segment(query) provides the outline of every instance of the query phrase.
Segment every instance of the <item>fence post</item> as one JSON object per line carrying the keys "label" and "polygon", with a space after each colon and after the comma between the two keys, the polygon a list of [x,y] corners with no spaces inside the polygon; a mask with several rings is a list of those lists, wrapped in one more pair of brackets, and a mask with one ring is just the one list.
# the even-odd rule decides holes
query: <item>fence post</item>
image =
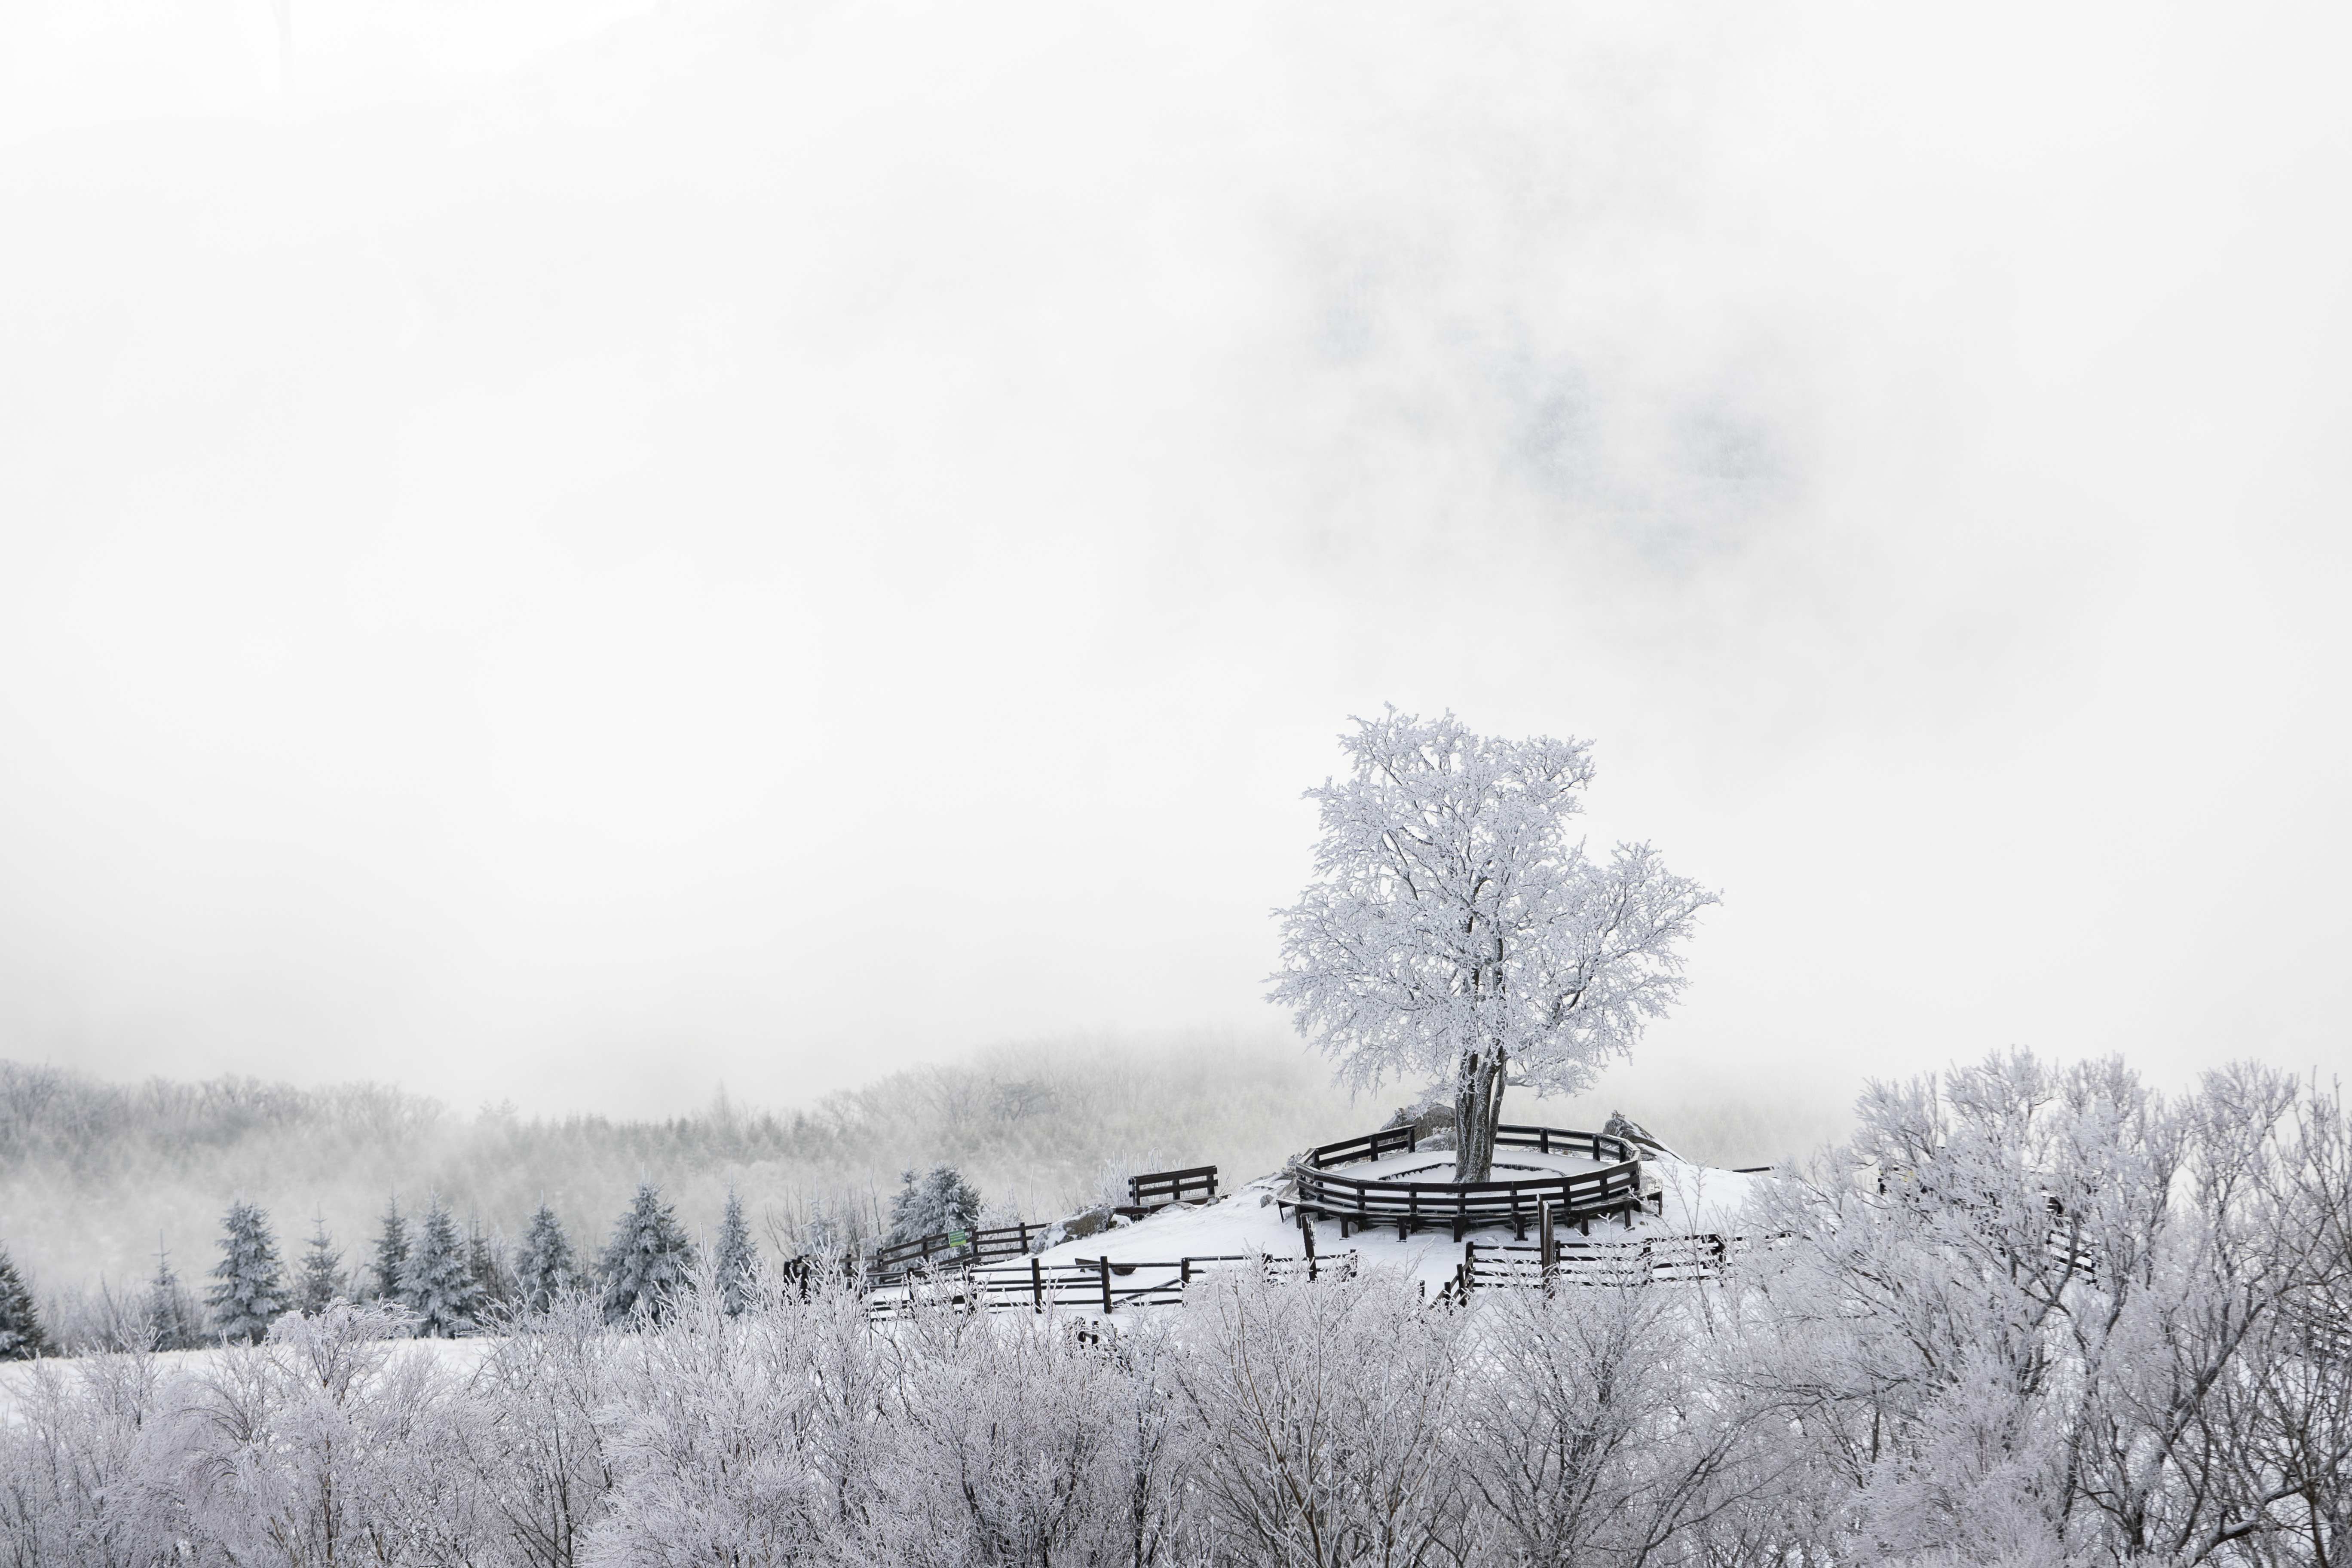
{"label": "fence post", "polygon": [[1546,1202],[1540,1205],[1538,1229],[1539,1271],[1542,1288],[1549,1294],[1555,1285],[1555,1268],[1557,1257],[1557,1240],[1552,1204]]}
{"label": "fence post", "polygon": [[1111,1263],[1106,1255],[1099,1259],[1100,1279],[1103,1310],[1107,1317],[1114,1311],[1111,1279]]}
{"label": "fence post", "polygon": [[1307,1266],[1307,1278],[1311,1283],[1317,1279],[1317,1259],[1315,1236],[1313,1226],[1305,1210],[1300,1210],[1298,1218]]}
{"label": "fence post", "polygon": [[1188,1289],[1192,1275],[1191,1264],[1192,1259],[1188,1256],[1180,1260],[1180,1289]]}
{"label": "fence post", "polygon": [[1042,1273],[1042,1260],[1033,1254],[1031,1259],[1034,1304],[1037,1311],[1042,1312],[1045,1303]]}

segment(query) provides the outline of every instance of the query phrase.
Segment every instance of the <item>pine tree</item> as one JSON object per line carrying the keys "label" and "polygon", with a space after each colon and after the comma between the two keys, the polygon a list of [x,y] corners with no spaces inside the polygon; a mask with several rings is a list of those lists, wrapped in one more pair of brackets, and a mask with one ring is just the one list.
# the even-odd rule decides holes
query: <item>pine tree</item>
{"label": "pine tree", "polygon": [[387,1202],[373,1265],[374,1282],[371,1299],[395,1303],[404,1303],[401,1284],[408,1255],[406,1226],[394,1194]]}
{"label": "pine tree", "polygon": [[716,1251],[716,1279],[722,1309],[728,1316],[740,1315],[756,1298],[757,1253],[745,1221],[740,1197],[730,1184],[722,1217]]}
{"label": "pine tree", "polygon": [[198,1349],[205,1342],[201,1311],[195,1300],[170,1266],[168,1250],[159,1246],[157,1272],[150,1283],[147,1306],[151,1347],[157,1352]]}
{"label": "pine tree", "polygon": [[31,1294],[4,1247],[0,1248],[0,1361],[21,1360],[54,1353],[39,1321]]}
{"label": "pine tree", "polygon": [[263,1209],[240,1200],[233,1203],[224,1218],[221,1261],[209,1272],[216,1282],[205,1298],[215,1330],[227,1340],[258,1343],[271,1324],[289,1305],[282,1269]]}
{"label": "pine tree", "polygon": [[401,1279],[401,1299],[420,1320],[415,1332],[420,1337],[457,1337],[475,1331],[482,1304],[467,1265],[464,1248],[447,1209],[434,1194],[411,1246]]}
{"label": "pine tree", "polygon": [[641,1310],[656,1319],[665,1312],[667,1299],[688,1281],[689,1242],[671,1206],[661,1202],[656,1185],[642,1182],[628,1211],[618,1220],[613,1238],[602,1255],[601,1268],[604,1289],[604,1311],[607,1322],[621,1322]]}
{"label": "pine tree", "polygon": [[890,1215],[891,1227],[887,1241],[891,1245],[941,1234],[968,1233],[977,1228],[982,1204],[978,1191],[953,1168],[941,1163],[920,1174],[911,1168],[903,1173],[901,1189],[892,1196]]}
{"label": "pine tree", "polygon": [[478,1322],[485,1321],[493,1310],[512,1307],[516,1294],[514,1279],[500,1247],[481,1228],[478,1218],[469,1218],[466,1255],[467,1273],[475,1291],[477,1301],[476,1314]]}
{"label": "pine tree", "polygon": [[341,1254],[333,1248],[321,1215],[316,1217],[313,1236],[310,1239],[299,1273],[297,1309],[308,1315],[317,1316],[346,1293],[346,1279],[340,1268]]}
{"label": "pine tree", "polygon": [[532,1215],[514,1264],[520,1306],[530,1311],[547,1311],[575,1282],[574,1255],[560,1222],[551,1206],[542,1201]]}

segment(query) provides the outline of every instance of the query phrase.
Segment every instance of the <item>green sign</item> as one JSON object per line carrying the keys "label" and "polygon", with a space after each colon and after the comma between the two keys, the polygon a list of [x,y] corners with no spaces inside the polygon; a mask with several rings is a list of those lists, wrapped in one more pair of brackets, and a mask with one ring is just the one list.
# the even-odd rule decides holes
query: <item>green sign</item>
{"label": "green sign", "polygon": [[948,1243],[952,1247],[960,1247],[969,1245],[970,1239],[966,1232],[960,1230],[948,1232]]}

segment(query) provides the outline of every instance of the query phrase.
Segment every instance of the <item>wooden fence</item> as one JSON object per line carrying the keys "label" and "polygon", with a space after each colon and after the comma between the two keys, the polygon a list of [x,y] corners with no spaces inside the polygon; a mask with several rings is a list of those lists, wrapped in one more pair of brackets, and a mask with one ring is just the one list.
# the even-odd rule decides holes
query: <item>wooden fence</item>
{"label": "wooden fence", "polygon": [[1543,1246],[1465,1244],[1465,1259],[1457,1278],[1464,1291],[1496,1288],[1622,1287],[1718,1279],[1727,1272],[1729,1260],[1750,1248],[1748,1238],[1710,1234],[1636,1237],[1621,1240],[1592,1240],[1574,1236],[1557,1237],[1548,1256]]}
{"label": "wooden fence", "polygon": [[927,1279],[912,1279],[869,1292],[866,1307],[870,1319],[902,1315],[929,1305],[977,1311],[1061,1308],[1113,1314],[1118,1308],[1179,1304],[1192,1283],[1223,1268],[1256,1268],[1272,1280],[1354,1279],[1359,1269],[1358,1255],[1352,1251],[1328,1258],[1279,1258],[1260,1254],[1187,1257],[1174,1261],[1116,1261],[1107,1258],[1048,1265],[1034,1256],[1023,1265],[975,1268]]}
{"label": "wooden fence", "polygon": [[1217,1198],[1218,1166],[1212,1164],[1178,1170],[1140,1174],[1129,1179],[1130,1205],[1117,1208],[1114,1212],[1128,1218],[1141,1218],[1174,1203],[1213,1204]]}
{"label": "wooden fence", "polygon": [[1470,1230],[1508,1226],[1520,1241],[1546,1213],[1588,1235],[1594,1220],[1621,1219],[1629,1225],[1635,1214],[1661,1212],[1661,1195],[1644,1193],[1639,1150],[1630,1142],[1609,1134],[1523,1125],[1498,1127],[1496,1149],[1515,1148],[1608,1162],[1597,1170],[1524,1180],[1470,1183],[1399,1181],[1341,1175],[1334,1167],[1418,1150],[1414,1130],[1407,1125],[1313,1149],[1290,1165],[1293,1191],[1287,1205],[1316,1219],[1339,1221],[1343,1239],[1354,1229],[1395,1225],[1401,1240],[1416,1229],[1447,1226],[1457,1242]]}
{"label": "wooden fence", "polygon": [[877,1248],[866,1266],[868,1286],[892,1285],[917,1272],[938,1270],[943,1265],[959,1268],[1021,1257],[1030,1252],[1033,1239],[1043,1240],[1047,1227],[1023,1223],[1016,1226],[969,1231],[949,1231]]}

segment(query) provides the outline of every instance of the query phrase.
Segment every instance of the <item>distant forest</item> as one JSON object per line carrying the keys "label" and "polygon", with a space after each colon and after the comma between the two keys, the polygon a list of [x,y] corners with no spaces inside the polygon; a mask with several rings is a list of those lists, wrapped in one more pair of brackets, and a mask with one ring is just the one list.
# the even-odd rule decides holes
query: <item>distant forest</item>
{"label": "distant forest", "polygon": [[[641,1180],[656,1182],[692,1231],[709,1233],[733,1186],[764,1249],[789,1256],[818,1218],[870,1235],[906,1168],[947,1163],[977,1185],[992,1218],[1050,1219],[1101,1200],[1132,1171],[1215,1162],[1232,1185],[1274,1170],[1299,1148],[1382,1123],[1392,1106],[1349,1101],[1321,1061],[1297,1046],[1213,1036],[996,1046],[951,1065],[910,1068],[796,1111],[754,1110],[719,1097],[698,1113],[668,1119],[530,1118],[503,1104],[464,1114],[431,1099],[372,1082],[309,1089],[240,1078],[115,1085],[55,1068],[0,1060],[0,1239],[39,1295],[66,1311],[102,1283],[121,1291],[152,1277],[161,1247],[182,1279],[199,1282],[215,1262],[223,1213],[237,1198],[268,1209],[281,1255],[290,1260],[321,1215],[350,1270],[364,1264],[388,1197],[414,1215],[436,1194],[459,1218],[509,1244],[544,1198],[579,1246],[597,1247]],[[1722,1094],[1668,1106],[1647,1100],[1625,1107],[1686,1153],[1727,1163],[1769,1160],[1838,1133],[1845,1107]],[[1544,1119],[1601,1119],[1607,1107],[1591,1100],[1540,1107]],[[1510,1115],[1536,1116],[1537,1106],[1515,1102]]]}

